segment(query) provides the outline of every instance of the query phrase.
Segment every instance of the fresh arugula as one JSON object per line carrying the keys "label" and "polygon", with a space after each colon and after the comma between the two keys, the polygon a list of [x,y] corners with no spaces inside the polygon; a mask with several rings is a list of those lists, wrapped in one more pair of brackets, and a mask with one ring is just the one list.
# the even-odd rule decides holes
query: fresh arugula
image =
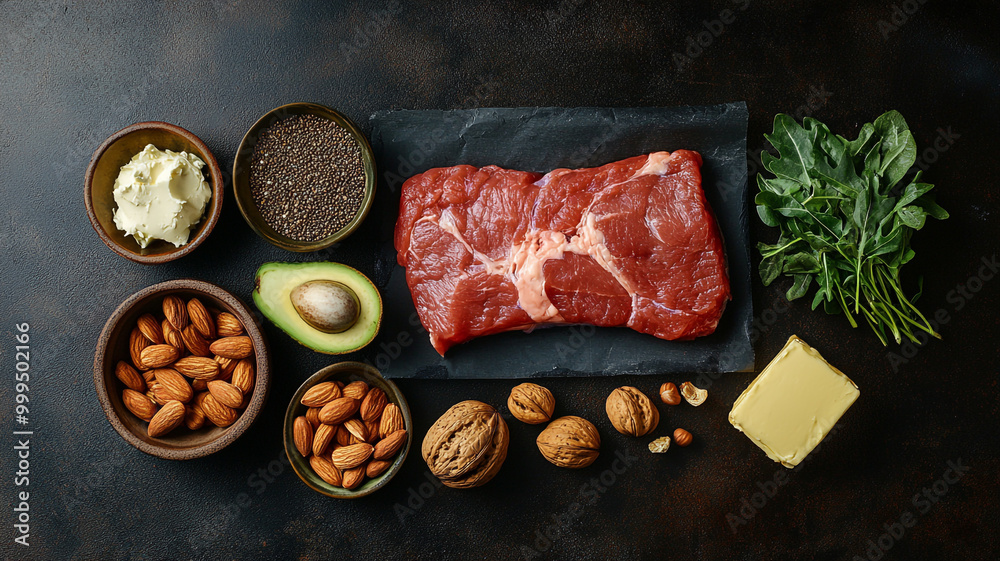
{"label": "fresh arugula", "polygon": [[948,214],[928,193],[934,185],[920,182],[921,171],[902,189],[900,182],[916,160],[916,143],[902,115],[891,110],[861,128],[858,138],[850,141],[831,132],[827,126],[813,118],[805,118],[801,126],[787,114],[776,115],[772,134],[764,136],[778,152],[777,158],[766,151],[761,154],[763,167],[776,177],[756,176],[760,191],[755,198],[758,215],[765,224],[781,230],[776,244],[757,243],[762,256],[759,272],[766,287],[783,274],[794,279],[786,297],[791,301],[807,294],[814,281],[818,287],[812,301],[812,310],[822,305],[827,313],[844,313],[852,326],[857,328],[859,315],[870,325],[884,345],[888,334],[899,344],[904,336],[916,343],[915,329],[941,338],[913,303],[919,297],[907,298],[901,288],[900,269],[916,255],[909,243],[913,232],[922,228],[927,218],[946,219]]}

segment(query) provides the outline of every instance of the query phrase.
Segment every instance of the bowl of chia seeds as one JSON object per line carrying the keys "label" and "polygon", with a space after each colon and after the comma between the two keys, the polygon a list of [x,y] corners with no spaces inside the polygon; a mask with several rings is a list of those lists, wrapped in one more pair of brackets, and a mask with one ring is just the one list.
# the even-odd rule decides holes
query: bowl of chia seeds
{"label": "bowl of chia seeds", "polygon": [[373,199],[376,181],[376,168],[371,148],[366,138],[347,117],[330,108],[315,103],[293,103],[276,108],[263,116],[251,127],[242,140],[234,162],[233,183],[236,202],[248,224],[259,235],[274,245],[290,251],[307,252],[326,248],[350,235],[366,217]]}

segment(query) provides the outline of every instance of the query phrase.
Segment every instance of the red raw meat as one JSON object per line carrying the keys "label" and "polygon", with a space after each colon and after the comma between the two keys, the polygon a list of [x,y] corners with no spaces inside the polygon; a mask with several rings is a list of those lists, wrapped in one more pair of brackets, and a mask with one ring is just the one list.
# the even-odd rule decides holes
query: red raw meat
{"label": "red raw meat", "polygon": [[600,326],[623,326],[664,339],[689,339],[713,333],[731,295],[721,236],[701,186],[701,156],[696,152],[681,150],[639,156],[595,168],[554,170],[544,176],[490,166],[481,168],[465,165],[433,169],[408,179],[403,186],[394,242],[418,313],[435,349],[443,355],[450,346],[484,335],[513,330],[529,330],[540,325],[585,323]]}

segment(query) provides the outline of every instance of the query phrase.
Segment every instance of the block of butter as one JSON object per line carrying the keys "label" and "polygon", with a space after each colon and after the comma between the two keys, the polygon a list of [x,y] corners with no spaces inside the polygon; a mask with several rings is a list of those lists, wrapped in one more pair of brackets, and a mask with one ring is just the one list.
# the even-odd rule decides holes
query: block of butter
{"label": "block of butter", "polygon": [[821,442],[840,418],[859,396],[859,389],[848,377],[831,365],[814,349],[793,334],[780,352],[737,399],[728,418],[733,426],[745,434],[773,460],[789,468],[795,467]]}

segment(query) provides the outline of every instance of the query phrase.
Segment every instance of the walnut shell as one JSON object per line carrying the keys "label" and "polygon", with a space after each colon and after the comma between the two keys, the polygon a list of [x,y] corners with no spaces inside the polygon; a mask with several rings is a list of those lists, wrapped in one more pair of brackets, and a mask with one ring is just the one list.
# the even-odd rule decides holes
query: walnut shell
{"label": "walnut shell", "polygon": [[536,443],[543,456],[550,462],[559,467],[572,468],[582,468],[590,465],[598,458],[600,446],[600,436],[595,426],[585,419],[575,416],[565,416],[552,421],[537,437]]}
{"label": "walnut shell", "polygon": [[509,442],[508,427],[497,411],[490,405],[478,401],[470,400],[458,403],[446,411],[429,429],[423,440],[421,449],[423,458],[433,474],[447,486],[455,488],[469,488],[483,485],[493,478],[500,469],[505,459]]}
{"label": "walnut shell", "polygon": [[555,405],[554,397],[547,388],[531,383],[523,383],[512,388],[507,404],[512,415],[519,420],[528,424],[540,424],[551,420]]}
{"label": "walnut shell", "polygon": [[636,387],[624,386],[616,389],[608,396],[606,403],[606,412],[615,429],[624,434],[638,437],[647,434],[657,427],[659,419],[659,413],[652,401]]}

